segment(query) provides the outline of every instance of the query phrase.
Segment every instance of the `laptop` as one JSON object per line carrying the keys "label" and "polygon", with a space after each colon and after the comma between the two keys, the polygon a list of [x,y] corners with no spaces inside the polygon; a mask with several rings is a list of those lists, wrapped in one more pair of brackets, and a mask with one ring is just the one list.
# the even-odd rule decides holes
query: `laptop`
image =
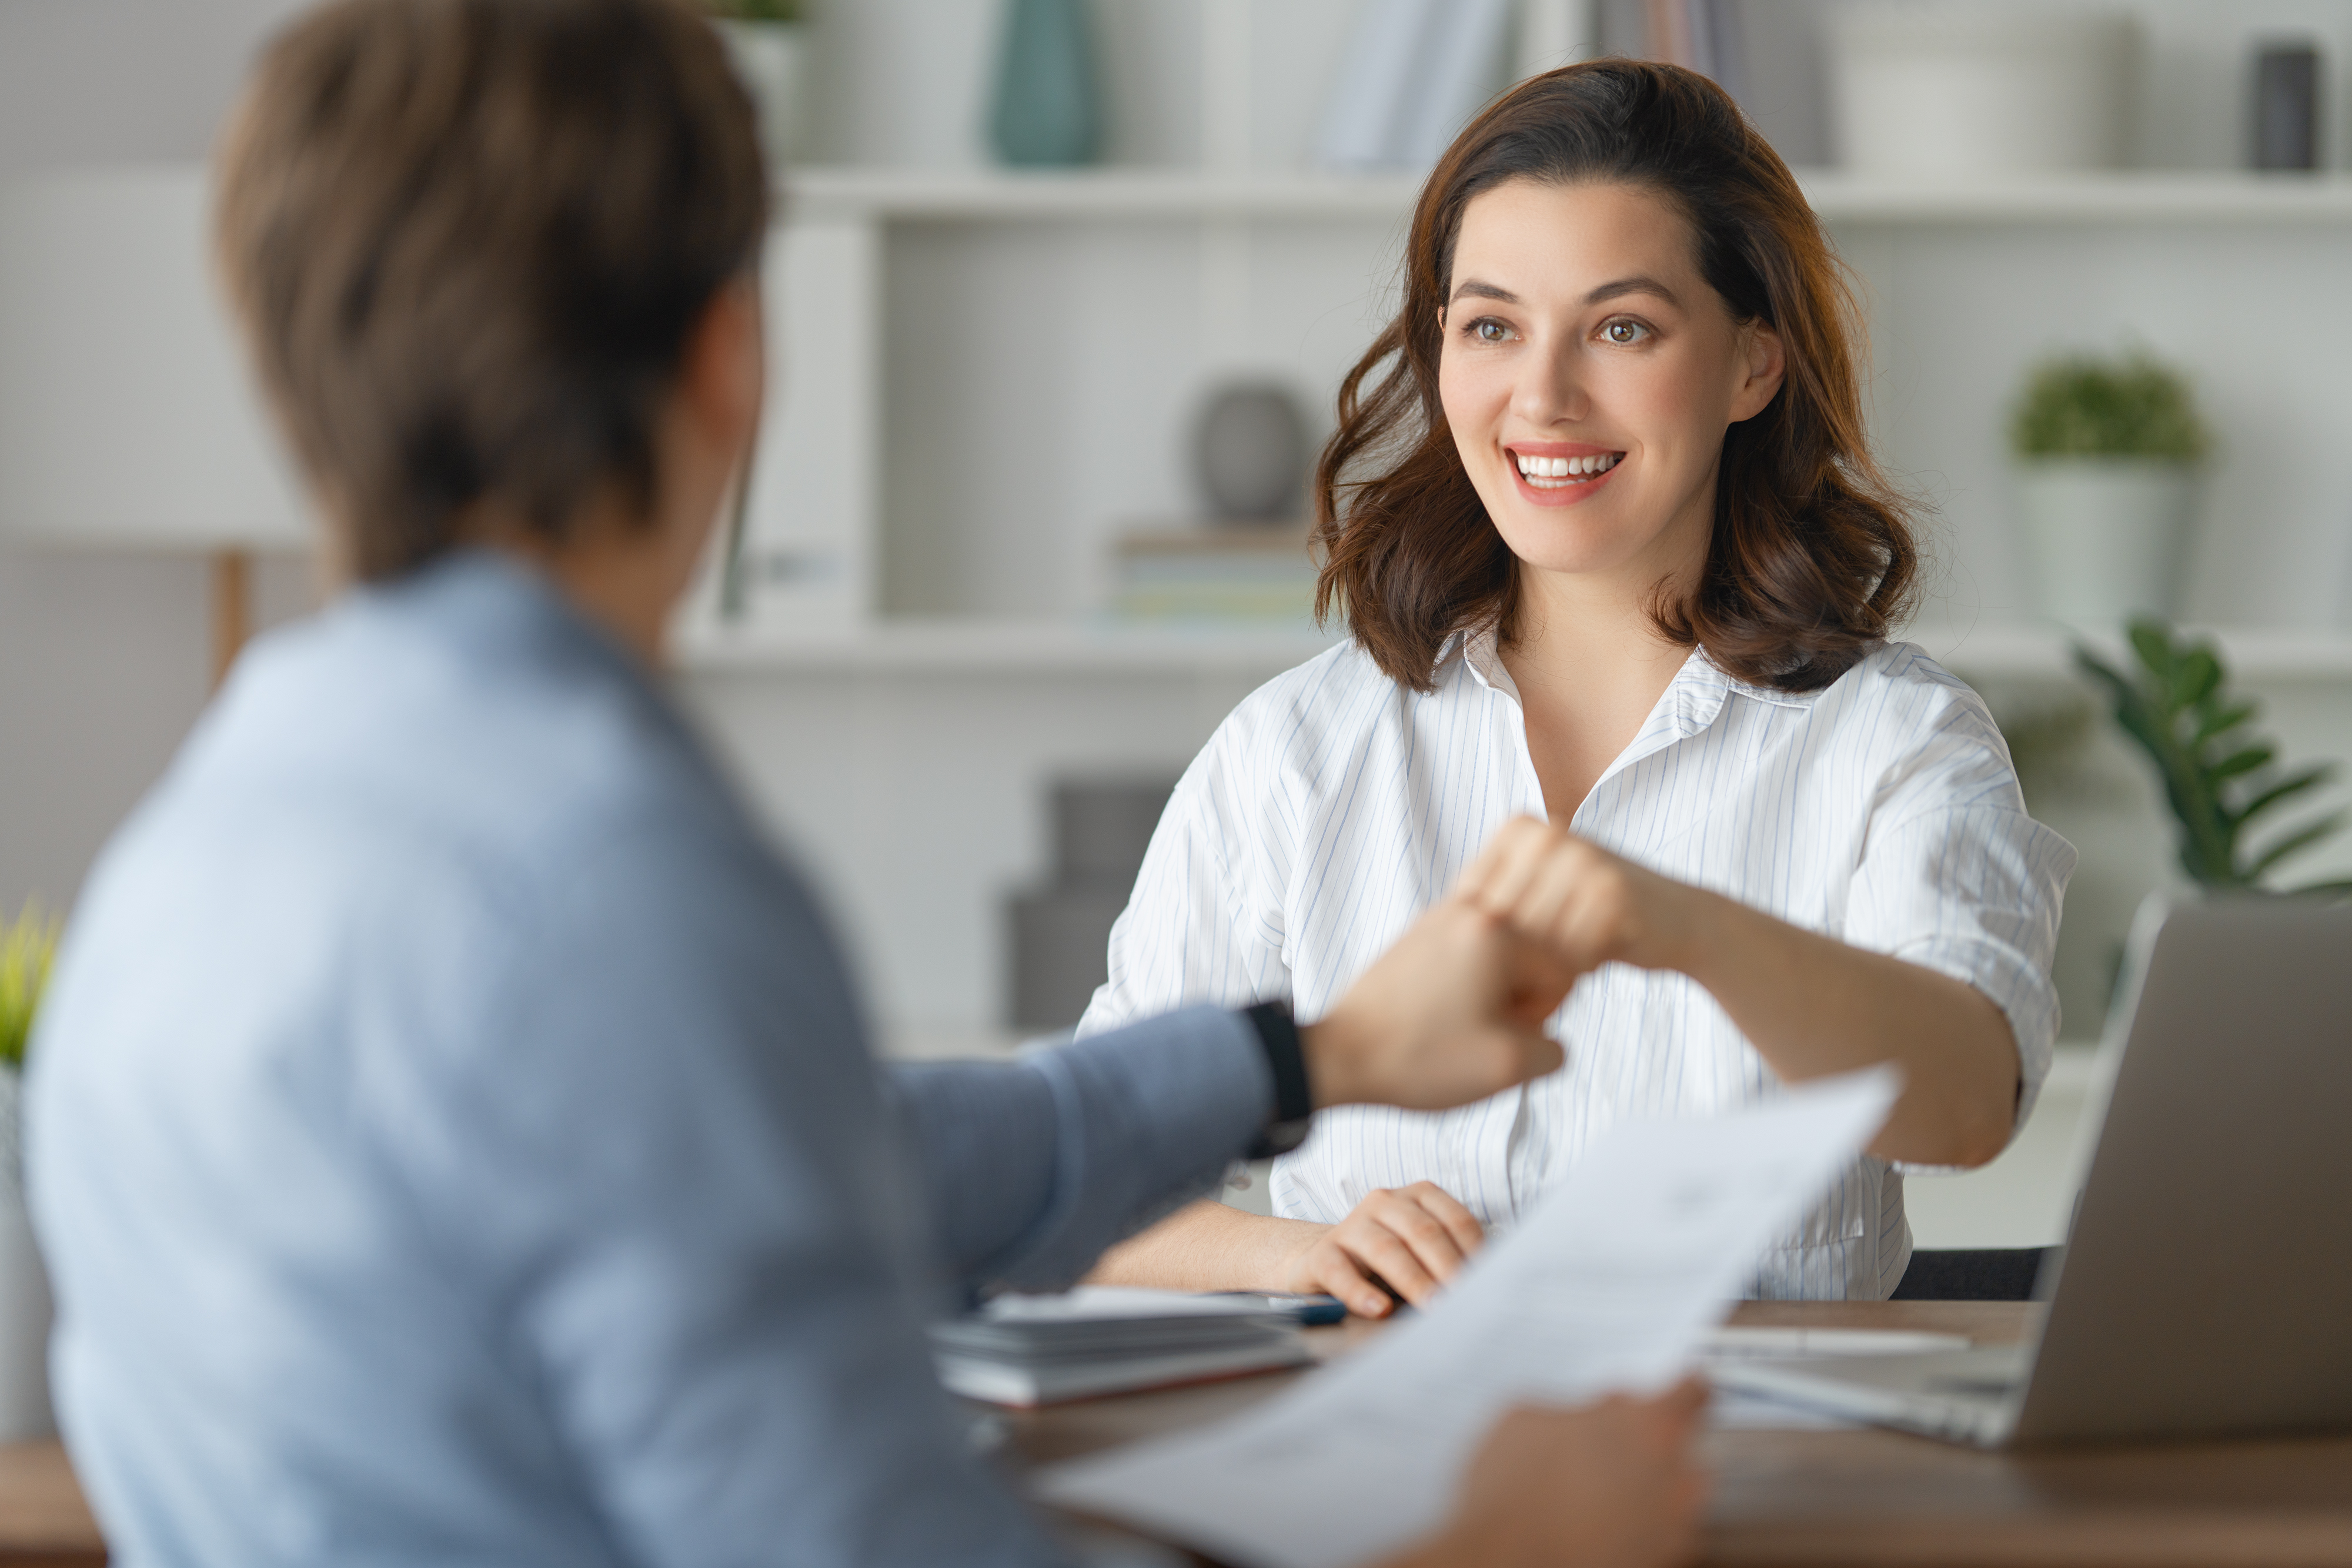
{"label": "laptop", "polygon": [[2051,1252],[2035,1290],[2047,1307],[2036,1337],[2024,1344],[1880,1357],[1727,1362],[1713,1370],[1723,1386],[1852,1418],[1986,1447],[2352,1428],[2352,908],[2289,898],[2225,897],[2192,902],[2157,896],[2141,906],[2126,952],[2126,1003],[2112,1011],[2089,1114],[2097,1139],[2065,1248]]}

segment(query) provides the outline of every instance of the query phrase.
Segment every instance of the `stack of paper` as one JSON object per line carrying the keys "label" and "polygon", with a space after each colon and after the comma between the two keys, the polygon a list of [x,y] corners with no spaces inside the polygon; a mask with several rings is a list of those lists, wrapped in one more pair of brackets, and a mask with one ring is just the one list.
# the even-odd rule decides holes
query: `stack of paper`
{"label": "stack of paper", "polygon": [[1038,1486],[1045,1500],[1087,1513],[1122,1520],[1222,1557],[1278,1568],[1342,1568],[1426,1536],[1445,1521],[1467,1462],[1494,1420],[1514,1403],[1576,1405],[1615,1390],[1658,1391],[1690,1369],[1758,1254],[1876,1133],[1894,1101],[1898,1080],[1889,1068],[1794,1088],[1765,1105],[1719,1119],[1622,1126],[1601,1139],[1515,1230],[1487,1246],[1431,1308],[1384,1333],[1374,1345],[1235,1420],[1048,1469]]}
{"label": "stack of paper", "polygon": [[943,1384],[953,1393],[992,1403],[1025,1407],[1297,1365],[1310,1360],[1296,1313],[1271,1309],[1265,1297],[1210,1296],[1113,1287],[1085,1287],[1060,1296],[1000,1296],[971,1315],[931,1328],[934,1355]]}

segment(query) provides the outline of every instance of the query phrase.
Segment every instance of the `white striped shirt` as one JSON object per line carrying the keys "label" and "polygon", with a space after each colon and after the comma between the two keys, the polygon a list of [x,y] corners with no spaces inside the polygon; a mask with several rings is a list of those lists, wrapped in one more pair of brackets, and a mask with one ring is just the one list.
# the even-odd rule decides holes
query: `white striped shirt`
{"label": "white striped shirt", "polygon": [[[1696,651],[1571,820],[1574,832],[1667,876],[1717,891],[1786,921],[1949,974],[1981,989],[2009,1018],[2022,1058],[2021,1126],[2048,1069],[2059,1015],[2050,969],[2073,847],[2027,815],[2005,744],[1979,696],[1911,644],[1883,644],[1824,690],[1790,694],[1736,681]],[[1351,642],[1276,678],[1240,704],[1186,772],[1157,829],[1081,1034],[1187,1003],[1288,998],[1302,1019],[1318,1018],[1513,816],[1547,814],[1515,686],[1488,634],[1451,639],[1426,695],[1393,683]],[[1612,964],[1581,979],[1552,1024],[1569,1059],[1559,1073],[1467,1107],[1438,1114],[1353,1105],[1318,1113],[1310,1138],[1275,1167],[1275,1212],[1333,1223],[1375,1188],[1433,1180],[1489,1224],[1514,1216],[1611,1125],[1633,1118],[1713,1113],[1776,1093],[1773,1072],[1708,993],[1683,976]],[[1899,1281],[1911,1251],[1899,1169],[1866,1155],[1758,1263],[1750,1291],[1767,1297],[1884,1298]]]}

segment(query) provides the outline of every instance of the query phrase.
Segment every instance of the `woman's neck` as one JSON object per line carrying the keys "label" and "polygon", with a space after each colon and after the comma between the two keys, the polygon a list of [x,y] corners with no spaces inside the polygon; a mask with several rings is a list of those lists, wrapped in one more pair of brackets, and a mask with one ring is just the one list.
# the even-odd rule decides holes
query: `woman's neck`
{"label": "woman's neck", "polygon": [[1627,747],[1689,656],[1689,650],[1663,637],[1651,615],[1646,595],[1590,578],[1523,568],[1513,633],[1499,653],[1519,691],[1529,750],[1551,819],[1564,827],[1612,762]]}

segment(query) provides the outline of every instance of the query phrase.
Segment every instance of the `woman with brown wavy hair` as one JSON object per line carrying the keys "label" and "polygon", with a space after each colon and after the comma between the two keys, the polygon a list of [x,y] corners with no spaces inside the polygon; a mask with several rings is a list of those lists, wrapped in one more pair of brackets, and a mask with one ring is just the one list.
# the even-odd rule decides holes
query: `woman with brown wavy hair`
{"label": "woman with brown wavy hair", "polygon": [[1545,938],[1586,974],[1555,1021],[1569,1064],[1551,1077],[1455,1113],[1340,1112],[1275,1167],[1273,1219],[1198,1204],[1114,1251],[1097,1277],[1190,1287],[1334,1291],[1360,1312],[1425,1298],[1603,1128],[1628,1118],[1705,1113],[1772,1094],[1779,1083],[1886,1061],[1904,1070],[1906,1092],[1873,1149],[1757,1266],[1751,1288],[1769,1296],[1885,1297],[1910,1259],[1900,1166],[1977,1166],[2001,1151],[2045,1075],[2058,1016],[2049,969],[2072,849],[2026,815],[2005,746],[1979,697],[1911,645],[1889,640],[1915,587],[1916,552],[1904,508],[1870,458],[1859,403],[1854,316],[1838,263],[1792,175],[1719,88],[1676,67],[1607,58],[1523,82],[1466,129],[1432,173],[1412,216],[1400,313],[1346,379],[1318,476],[1319,611],[1345,611],[1352,639],[1246,698],[1190,768],[1159,828],[1082,1032],[1187,1001],[1284,998],[1310,1019],[1465,868],[1494,914]]}

